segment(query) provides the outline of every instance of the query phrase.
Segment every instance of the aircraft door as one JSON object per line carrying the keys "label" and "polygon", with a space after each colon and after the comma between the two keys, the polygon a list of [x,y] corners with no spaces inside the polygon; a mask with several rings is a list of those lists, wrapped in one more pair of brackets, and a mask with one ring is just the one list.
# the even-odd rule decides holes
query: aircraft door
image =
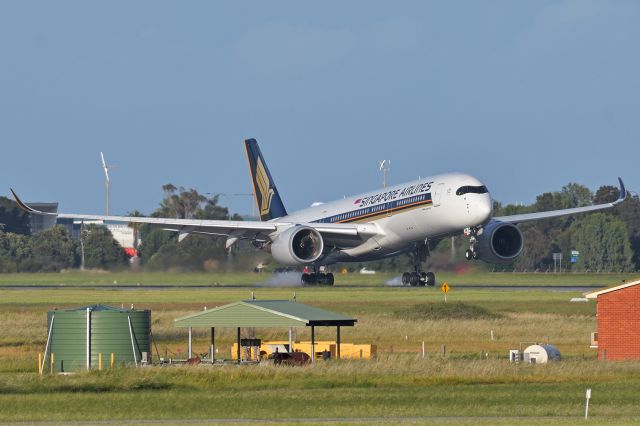
{"label": "aircraft door", "polygon": [[433,207],[437,207],[441,204],[441,200],[444,194],[445,188],[445,184],[443,183],[437,183],[434,188],[432,192],[432,197]]}

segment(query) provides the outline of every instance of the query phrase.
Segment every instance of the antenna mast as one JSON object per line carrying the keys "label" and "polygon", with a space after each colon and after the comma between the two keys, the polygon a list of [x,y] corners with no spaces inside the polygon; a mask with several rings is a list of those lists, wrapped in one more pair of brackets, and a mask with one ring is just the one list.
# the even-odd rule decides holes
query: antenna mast
{"label": "antenna mast", "polygon": [[110,196],[110,184],[109,169],[113,167],[114,166],[107,165],[102,151],[100,154],[102,165],[105,175],[106,200],[105,216],[109,216]]}

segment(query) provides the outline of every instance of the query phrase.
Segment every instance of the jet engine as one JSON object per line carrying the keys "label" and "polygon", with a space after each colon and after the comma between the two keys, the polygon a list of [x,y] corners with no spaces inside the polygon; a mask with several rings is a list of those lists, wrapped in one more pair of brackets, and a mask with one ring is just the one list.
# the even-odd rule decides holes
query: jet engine
{"label": "jet engine", "polygon": [[306,226],[297,225],[287,229],[276,237],[271,244],[271,252],[274,259],[279,263],[286,266],[297,266],[313,263],[321,257],[324,247],[323,239],[320,233],[314,229]]}
{"label": "jet engine", "polygon": [[523,237],[521,232],[517,226],[509,223],[492,220],[484,227],[482,234],[477,237],[477,250],[479,258],[485,262],[502,264],[511,262],[519,256],[523,248]]}

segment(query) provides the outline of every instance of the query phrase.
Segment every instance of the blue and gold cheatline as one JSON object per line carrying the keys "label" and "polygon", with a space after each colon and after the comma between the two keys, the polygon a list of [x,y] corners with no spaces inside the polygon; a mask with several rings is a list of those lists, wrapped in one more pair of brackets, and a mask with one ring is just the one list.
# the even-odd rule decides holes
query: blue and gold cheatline
{"label": "blue and gold cheatline", "polygon": [[266,221],[288,215],[271,176],[257,143],[256,139],[246,139],[245,143],[255,197],[259,212],[260,220]]}
{"label": "blue and gold cheatline", "polygon": [[365,221],[368,222],[397,213],[412,210],[424,206],[432,204],[432,197],[430,192],[421,194],[366,207],[344,212],[314,221],[320,223],[349,223]]}

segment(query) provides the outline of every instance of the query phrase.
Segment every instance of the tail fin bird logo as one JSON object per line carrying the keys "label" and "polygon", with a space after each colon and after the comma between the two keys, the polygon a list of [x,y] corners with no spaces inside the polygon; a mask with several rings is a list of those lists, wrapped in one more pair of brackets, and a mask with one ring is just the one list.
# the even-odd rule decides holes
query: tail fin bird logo
{"label": "tail fin bird logo", "polygon": [[260,214],[261,216],[269,213],[270,211],[272,199],[274,195],[274,190],[270,186],[270,182],[261,158],[259,157],[257,162],[256,169],[256,184],[260,193],[261,199],[260,206]]}

